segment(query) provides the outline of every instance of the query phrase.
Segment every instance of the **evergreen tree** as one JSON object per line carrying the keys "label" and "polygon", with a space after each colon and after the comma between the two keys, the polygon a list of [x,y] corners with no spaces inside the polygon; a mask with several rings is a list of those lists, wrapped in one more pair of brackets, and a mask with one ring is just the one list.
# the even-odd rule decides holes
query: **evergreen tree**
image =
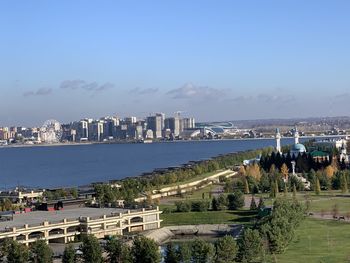
{"label": "evergreen tree", "polygon": [[160,253],[158,249],[158,246],[155,241],[142,236],[135,238],[131,251],[131,252],[133,259],[133,263],[158,263],[161,261],[161,257]]}
{"label": "evergreen tree", "polygon": [[62,263],[75,263],[76,258],[74,246],[71,244],[70,244],[66,246],[63,254]]}
{"label": "evergreen tree", "polygon": [[227,209],[228,201],[227,197],[223,194],[220,194],[217,200],[218,202],[218,209],[221,210],[225,210]]}
{"label": "evergreen tree", "polygon": [[28,248],[24,245],[17,242],[17,241],[11,240],[5,241],[5,244],[2,245],[7,247],[2,247],[7,251],[3,251],[3,254],[5,254],[8,263],[27,263],[29,260],[29,252]]}
{"label": "evergreen tree", "polygon": [[228,197],[228,208],[231,210],[236,210],[242,208],[244,205],[244,196],[242,192],[238,190],[233,193],[234,194],[229,194]]}
{"label": "evergreen tree", "polygon": [[131,263],[132,261],[130,255],[130,251],[129,247],[123,244],[122,241],[116,238],[114,238],[107,241],[106,250],[108,254],[108,258],[110,263]]}
{"label": "evergreen tree", "polygon": [[315,190],[315,194],[318,195],[321,193],[321,190],[319,178],[316,176]]}
{"label": "evergreen tree", "polygon": [[284,252],[286,248],[293,238],[296,228],[304,217],[305,209],[301,204],[296,201],[290,201],[287,199],[277,199],[274,203],[274,208],[271,215],[267,219],[260,227],[260,233],[265,237],[268,242],[270,251],[273,253],[280,253]]}
{"label": "evergreen tree", "polygon": [[218,211],[219,210],[218,206],[219,207],[218,201],[214,196],[212,199],[212,210],[214,211]]}
{"label": "evergreen tree", "polygon": [[258,208],[257,207],[254,196],[253,195],[251,199],[250,210],[254,211]]}
{"label": "evergreen tree", "polygon": [[278,196],[279,190],[278,180],[276,178],[275,183],[275,189],[274,187],[275,194],[274,194],[276,198]]}
{"label": "evergreen tree", "polygon": [[178,263],[179,261],[177,252],[173,244],[172,243],[168,243],[166,247],[164,261],[164,263]]}
{"label": "evergreen tree", "polygon": [[239,253],[238,257],[241,263],[242,262],[261,262],[263,255],[263,242],[258,230],[253,230],[249,228],[245,228],[247,229],[244,229],[242,237],[239,241]]}
{"label": "evergreen tree", "polygon": [[213,244],[212,244],[200,239],[196,239],[192,244],[192,263],[212,263],[214,260],[215,252]]}
{"label": "evergreen tree", "polygon": [[101,263],[103,262],[102,251],[98,240],[95,236],[91,235],[84,235],[82,239],[82,243],[80,247],[80,249],[82,252],[82,258],[84,263]]}
{"label": "evergreen tree", "polygon": [[225,237],[218,239],[215,244],[216,250],[216,258],[215,263],[234,263],[235,261],[236,256],[237,252],[237,247],[235,239],[231,236],[225,236]]}
{"label": "evergreen tree", "polygon": [[272,198],[276,198],[278,195],[279,189],[278,191],[279,187],[278,189],[278,182],[276,178],[272,183],[271,186],[270,197]]}
{"label": "evergreen tree", "polygon": [[31,249],[32,255],[32,259],[33,263],[48,263],[53,262],[53,253],[50,247],[47,245],[45,240],[39,240],[35,241]]}
{"label": "evergreen tree", "polygon": [[181,243],[178,248],[177,253],[178,258],[181,263],[191,263],[192,252],[191,249],[190,243],[186,242],[187,243]]}

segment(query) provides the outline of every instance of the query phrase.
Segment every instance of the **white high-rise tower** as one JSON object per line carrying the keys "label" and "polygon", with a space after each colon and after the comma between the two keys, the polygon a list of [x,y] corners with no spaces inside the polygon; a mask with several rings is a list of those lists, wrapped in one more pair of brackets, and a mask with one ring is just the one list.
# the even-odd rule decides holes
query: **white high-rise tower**
{"label": "white high-rise tower", "polygon": [[299,144],[299,133],[297,127],[295,126],[294,136],[295,144]]}
{"label": "white high-rise tower", "polygon": [[275,134],[276,142],[276,151],[279,153],[281,153],[281,141],[280,143],[281,139],[281,135],[279,129],[280,128],[276,128],[276,136]]}

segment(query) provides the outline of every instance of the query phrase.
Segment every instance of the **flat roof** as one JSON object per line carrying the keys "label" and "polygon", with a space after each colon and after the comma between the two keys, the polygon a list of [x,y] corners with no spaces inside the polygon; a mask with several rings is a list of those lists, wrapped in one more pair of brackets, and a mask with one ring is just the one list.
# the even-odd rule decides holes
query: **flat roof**
{"label": "flat roof", "polygon": [[16,214],[13,215],[13,220],[7,221],[0,221],[0,230],[3,230],[7,228],[16,227],[22,227],[26,224],[31,225],[39,225],[45,221],[54,222],[59,222],[65,219],[77,219],[80,217],[87,217],[96,218],[100,217],[104,215],[108,215],[122,213],[127,211],[127,209],[113,208],[95,208],[83,207],[81,208],[75,208],[63,210],[51,211],[34,211],[26,213]]}

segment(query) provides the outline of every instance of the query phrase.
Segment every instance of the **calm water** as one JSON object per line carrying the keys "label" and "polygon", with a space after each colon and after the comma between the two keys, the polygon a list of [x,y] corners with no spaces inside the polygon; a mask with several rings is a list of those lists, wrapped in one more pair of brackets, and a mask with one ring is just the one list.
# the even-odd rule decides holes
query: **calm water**
{"label": "calm water", "polygon": [[[50,147],[0,148],[0,188],[8,188],[20,185],[35,187],[48,187],[77,186],[99,181],[106,181],[112,179],[119,179],[131,176],[137,176],[144,172],[149,172],[156,168],[161,168],[180,165],[186,163],[191,160],[199,160],[204,158],[208,158],[227,153],[251,149],[255,149],[275,145],[275,141],[271,139],[259,139],[255,140],[230,140],[186,142],[139,144],[104,144]],[[283,139],[281,144],[291,144],[293,139]]]}

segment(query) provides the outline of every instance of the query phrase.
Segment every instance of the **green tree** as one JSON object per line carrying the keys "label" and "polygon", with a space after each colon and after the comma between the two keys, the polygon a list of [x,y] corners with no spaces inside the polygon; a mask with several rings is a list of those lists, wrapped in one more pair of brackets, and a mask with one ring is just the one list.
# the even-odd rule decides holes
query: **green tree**
{"label": "green tree", "polygon": [[191,250],[191,246],[189,242],[184,242],[186,243],[181,243],[178,248],[177,252],[179,261],[182,263],[190,263],[191,261],[192,254]]}
{"label": "green tree", "polygon": [[218,239],[216,243],[215,242],[216,252],[216,258],[215,262],[218,263],[234,263],[235,261],[236,256],[237,252],[237,247],[236,242],[232,236],[225,236],[225,237]]}
{"label": "green tree", "polygon": [[176,250],[173,244],[171,243],[172,242],[168,243],[166,247],[164,259],[164,263],[178,263],[179,261],[178,255]]}
{"label": "green tree", "polygon": [[215,251],[214,248],[213,244],[207,242],[201,239],[195,239],[192,244],[192,263],[209,263],[214,262]]}
{"label": "green tree", "polygon": [[242,208],[244,205],[244,196],[242,192],[238,190],[236,190],[233,194],[229,194],[228,197],[228,208],[231,210],[236,210]]}
{"label": "green tree", "polygon": [[227,209],[228,201],[227,197],[223,194],[220,194],[218,198],[217,197],[218,205],[218,210],[225,210]]}
{"label": "green tree", "polygon": [[80,249],[82,252],[82,256],[83,262],[88,263],[103,263],[102,250],[98,240],[95,236],[91,235],[84,235],[82,238],[82,243],[80,247]]}
{"label": "green tree", "polygon": [[133,259],[133,263],[159,263],[161,259],[160,253],[158,249],[158,245],[152,240],[142,236],[135,238],[131,251],[131,252]]}
{"label": "green tree", "polygon": [[267,219],[260,227],[261,234],[265,237],[268,242],[270,251],[273,253],[280,253],[284,252],[288,245],[294,237],[296,228],[304,217],[305,209],[300,203],[295,200],[281,199],[277,199],[274,203],[274,208],[271,215]]}
{"label": "green tree", "polygon": [[315,181],[316,179],[315,188],[315,194],[318,195],[322,192],[321,191],[320,182],[318,177],[316,177]]}
{"label": "green tree", "polygon": [[108,240],[106,247],[106,251],[108,255],[108,262],[113,263],[131,263],[132,261],[130,254],[130,250],[128,246],[124,245],[120,240],[116,238],[111,238],[113,239]]}
{"label": "green tree", "polygon": [[48,263],[53,262],[53,253],[50,247],[47,245],[45,240],[36,240],[31,248],[32,256],[32,261],[35,263]]}
{"label": "green tree", "polygon": [[254,196],[253,195],[251,199],[250,210],[252,210],[253,211],[257,209],[257,207]]}
{"label": "green tree", "polygon": [[262,260],[263,254],[263,242],[258,230],[253,230],[249,228],[246,228],[243,232],[242,238],[240,239],[239,244],[239,260],[242,262],[259,262]]}
{"label": "green tree", "polygon": [[27,263],[29,260],[29,252],[28,248],[24,245],[19,243],[16,241],[8,239],[3,243],[2,248],[3,250],[4,248],[3,255],[7,257],[7,262],[10,263]]}
{"label": "green tree", "polygon": [[0,202],[0,206],[2,211],[8,211],[12,209],[12,203],[10,199],[6,198],[2,199]]}
{"label": "green tree", "polygon": [[63,255],[62,262],[63,263],[74,263],[76,259],[75,250],[73,245],[72,244],[68,244],[65,248]]}
{"label": "green tree", "polygon": [[219,206],[218,201],[214,196],[212,199],[212,210],[214,211],[218,211],[219,210]]}
{"label": "green tree", "polygon": [[271,184],[270,193],[270,197],[272,198],[276,198],[277,194],[276,188],[276,184],[275,181],[272,181]]}

